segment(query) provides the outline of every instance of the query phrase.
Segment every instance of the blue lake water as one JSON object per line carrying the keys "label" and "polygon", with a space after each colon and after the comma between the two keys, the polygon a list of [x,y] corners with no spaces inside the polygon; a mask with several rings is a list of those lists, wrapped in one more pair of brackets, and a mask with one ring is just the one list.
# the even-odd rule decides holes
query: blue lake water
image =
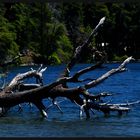
{"label": "blue lake water", "polygon": [[[59,104],[64,113],[62,115],[58,109],[54,106],[48,110],[48,119],[43,119],[40,114],[38,110],[34,105],[32,109],[26,104],[22,104],[23,108],[23,112],[17,112],[18,108],[17,106],[11,109],[5,117],[0,117],[0,137],[140,137],[140,104],[131,107],[131,111],[127,114],[123,114],[122,116],[118,116],[116,112],[111,113],[109,117],[104,117],[104,114],[101,112],[95,111],[96,114],[94,115],[91,114],[91,119],[86,120],[84,116],[81,120],[79,117],[79,107],[69,101],[69,100],[61,98],[56,99],[63,102]],[[123,103],[128,101],[132,102],[140,99],[140,63],[131,63],[127,65],[128,71],[114,75],[110,77],[98,86],[93,88],[89,90],[91,93],[96,94],[106,91],[114,94],[114,96],[104,98],[103,101],[111,101],[111,103]],[[58,66],[48,66],[48,69],[44,73],[44,83],[47,84],[56,80],[59,76],[59,75],[64,69],[65,65],[60,65]],[[105,68],[95,70],[87,73],[81,76],[80,79],[84,79],[85,77],[96,78],[113,68],[116,68],[120,63],[116,63],[114,64],[104,64]],[[28,71],[31,68],[29,67],[23,67],[13,68],[8,75],[7,81],[11,80],[16,74]],[[75,66],[71,72],[71,74],[75,73],[76,71],[91,65],[89,64],[79,64]],[[47,106],[52,103],[46,99],[42,102]],[[78,86],[80,83],[76,84],[69,83],[70,87]],[[25,82],[34,82],[34,79],[29,79]],[[38,67],[34,67],[35,69]]]}

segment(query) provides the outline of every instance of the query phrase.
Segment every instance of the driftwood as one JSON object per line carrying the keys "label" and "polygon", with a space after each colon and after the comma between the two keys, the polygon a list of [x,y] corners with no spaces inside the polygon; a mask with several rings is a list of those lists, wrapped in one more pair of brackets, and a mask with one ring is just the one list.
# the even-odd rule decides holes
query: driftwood
{"label": "driftwood", "polygon": [[[61,86],[60,85],[67,82],[71,81],[72,77],[61,78],[54,82],[48,85],[47,85],[33,89],[21,92],[12,92],[9,94],[4,93],[6,92],[1,92],[0,97],[0,107],[5,107],[7,108],[12,107],[21,103],[28,102],[30,102],[34,104],[41,112],[43,116],[47,116],[46,109],[42,102],[42,99],[47,98],[52,98],[53,100],[58,97],[64,97],[70,100],[74,103],[78,104],[78,105],[83,107],[88,118],[89,116],[89,109],[94,109],[99,110],[105,113],[111,111],[127,111],[131,109],[127,107],[122,107],[121,105],[109,104],[105,104],[96,102],[96,99],[100,97],[109,96],[110,96],[110,94],[104,93],[95,96],[95,95],[90,94],[87,90],[89,88],[94,87],[98,84],[102,82],[108,77],[118,72],[131,60],[132,60],[132,57],[129,57],[117,68],[110,71],[106,73],[100,77],[93,81],[92,81],[85,85],[74,88],[64,88]],[[83,97],[80,96],[82,95]],[[97,84],[96,82],[97,80]]]}
{"label": "driftwood", "polygon": [[[42,73],[48,68],[46,67],[42,69],[42,65],[43,66],[42,64],[38,69],[39,70],[33,70],[31,67],[31,71],[25,72],[27,73],[19,74],[13,78],[13,79],[6,87],[2,86],[4,87],[0,89],[2,90],[1,93],[2,94],[9,94],[13,93],[17,91],[23,91],[33,89],[38,87],[43,86],[43,77]],[[36,84],[23,84],[25,83],[21,80],[23,80],[27,78],[32,78],[32,77],[36,78]],[[0,110],[1,110],[0,113],[1,116],[6,113],[9,109],[9,107],[2,107]],[[21,105],[19,104],[20,109],[21,109]]]}
{"label": "driftwood", "polygon": [[[46,67],[42,69],[42,64],[41,67],[37,70],[32,70],[25,73],[19,74],[0,92],[0,107],[8,110],[12,107],[13,107],[22,103],[29,102],[35,105],[40,111],[43,117],[48,117],[47,113],[47,109],[49,109],[52,105],[56,105],[58,109],[62,112],[61,108],[56,100],[57,97],[63,97],[70,100],[73,104],[74,103],[80,107],[80,116],[84,115],[83,114],[83,110],[85,113],[87,118],[91,117],[90,116],[90,109],[93,113],[93,110],[97,110],[102,111],[105,115],[110,113],[112,111],[117,111],[120,115],[124,112],[128,112],[130,109],[129,107],[130,105],[139,103],[139,101],[133,102],[126,105],[125,103],[120,104],[116,104],[102,103],[100,99],[107,96],[112,96],[112,94],[106,93],[101,93],[97,95],[93,95],[92,93],[89,93],[88,89],[93,88],[98,85],[109,77],[120,72],[124,72],[126,64],[130,62],[130,61],[134,59],[131,57],[127,58],[120,66],[107,72],[100,77],[96,79],[94,77],[90,79],[91,81],[81,86],[70,88],[68,88],[67,83],[70,82],[80,82],[79,77],[83,74],[89,71],[99,68],[101,68],[101,66],[104,62],[106,57],[106,53],[104,52],[100,52],[96,49],[94,49],[93,53],[97,56],[99,61],[92,66],[81,70],[76,73],[72,76],[69,76],[71,70],[75,64],[79,61],[81,52],[89,45],[93,37],[97,34],[98,30],[104,22],[105,18],[102,18],[89,37],[83,44],[83,45],[76,48],[71,60],[66,67],[63,73],[60,78],[59,78],[55,81],[47,85],[43,85],[43,73],[46,69]],[[37,83],[33,84],[28,84],[28,85],[20,81],[30,77],[30,78],[35,76]],[[52,104],[47,107],[43,104],[42,100],[45,99],[52,99]],[[85,81],[86,79],[82,80]]]}

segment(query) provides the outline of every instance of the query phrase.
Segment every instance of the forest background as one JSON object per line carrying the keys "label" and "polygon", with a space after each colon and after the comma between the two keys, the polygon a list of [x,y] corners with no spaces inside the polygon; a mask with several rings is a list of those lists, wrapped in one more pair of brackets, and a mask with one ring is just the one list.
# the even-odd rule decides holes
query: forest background
{"label": "forest background", "polygon": [[17,64],[30,64],[35,63],[37,64],[41,63],[49,65],[52,64],[56,64],[67,63],[72,55],[75,48],[83,43],[90,34],[97,24],[101,18],[105,16],[106,20],[104,25],[93,40],[90,45],[87,49],[82,56],[81,63],[89,63],[93,62],[92,54],[87,56],[86,53],[90,52],[94,47],[102,51],[104,50],[108,56],[108,61],[120,61],[124,60],[127,56],[133,56],[136,60],[140,59],[140,48],[139,44],[140,36],[140,3],[134,2],[125,2],[121,3],[103,2],[97,3],[73,2],[62,3],[52,2],[46,2],[40,3],[42,2],[20,3],[22,2],[11,3],[0,3],[0,64],[10,60],[19,54],[27,54],[19,60],[18,59]]}

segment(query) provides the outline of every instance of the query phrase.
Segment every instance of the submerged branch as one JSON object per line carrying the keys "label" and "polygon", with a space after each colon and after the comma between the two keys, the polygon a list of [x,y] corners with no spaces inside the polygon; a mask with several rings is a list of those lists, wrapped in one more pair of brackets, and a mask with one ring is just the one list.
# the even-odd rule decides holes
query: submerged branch
{"label": "submerged branch", "polygon": [[100,77],[95,80],[92,81],[84,85],[86,86],[83,86],[87,89],[94,87],[105,80],[106,79],[110,76],[116,73],[121,72],[122,72],[122,69],[124,69],[125,65],[131,61],[131,60],[135,60],[131,57],[130,57],[126,59],[118,68],[114,69],[111,70],[106,73]]}

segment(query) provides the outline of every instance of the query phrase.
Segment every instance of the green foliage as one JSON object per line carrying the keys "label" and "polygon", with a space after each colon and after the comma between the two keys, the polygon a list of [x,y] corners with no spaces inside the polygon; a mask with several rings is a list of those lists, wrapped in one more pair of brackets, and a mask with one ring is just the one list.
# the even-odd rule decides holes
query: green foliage
{"label": "green foliage", "polygon": [[126,55],[122,56],[118,56],[114,54],[113,57],[113,59],[111,60],[116,61],[120,61],[118,62],[123,61],[127,58],[129,57]]}
{"label": "green foliage", "polygon": [[17,55],[18,51],[19,53],[19,47],[17,43],[16,42],[16,34],[13,30],[13,26],[9,23],[7,19],[6,19],[2,16],[0,16],[0,61],[2,62],[6,60],[6,59],[14,56]]}
{"label": "green foliage", "polygon": [[61,63],[60,59],[59,59],[57,54],[54,52],[51,56],[50,55],[48,59],[50,63],[51,64],[60,64]]}
{"label": "green foliage", "polygon": [[72,54],[72,47],[71,43],[69,39],[66,35],[62,35],[57,43],[57,44],[59,47],[56,52],[58,55],[62,63],[65,63],[69,61]]}
{"label": "green foliage", "polygon": [[67,36],[66,37],[67,32],[65,27],[64,24],[59,23],[55,24],[57,23],[46,23],[46,26],[44,27],[43,38],[44,36],[43,45],[40,51],[39,49],[38,51],[40,54],[45,56],[47,58],[45,58],[48,62],[49,63],[50,63],[50,59],[52,61],[50,58],[52,58],[51,56],[53,56],[53,58],[57,58],[54,62],[61,63],[59,62],[64,62],[70,58],[72,47],[70,42]]}
{"label": "green foliage", "polygon": [[[96,47],[100,50],[104,50],[107,52],[109,60],[123,60],[127,56],[131,55],[136,58],[139,58],[140,54],[139,40],[140,30],[140,4],[134,2],[110,3],[112,2],[100,3],[96,2],[90,3],[82,3],[77,2],[67,3],[54,3],[40,2],[26,3],[17,2],[13,3],[1,3],[0,6],[0,63],[15,56],[20,52],[29,50],[33,55],[33,59],[31,55],[21,60],[25,63],[29,59],[30,63],[34,58],[34,61],[38,63],[53,64],[67,63],[72,55],[74,49],[85,41],[91,32],[95,27],[101,18],[104,16],[107,18],[103,27],[92,41],[89,47],[86,51],[87,55],[82,54],[83,60],[80,62],[92,62],[92,54],[90,53],[92,48]],[[100,45],[105,42],[104,46]]]}

